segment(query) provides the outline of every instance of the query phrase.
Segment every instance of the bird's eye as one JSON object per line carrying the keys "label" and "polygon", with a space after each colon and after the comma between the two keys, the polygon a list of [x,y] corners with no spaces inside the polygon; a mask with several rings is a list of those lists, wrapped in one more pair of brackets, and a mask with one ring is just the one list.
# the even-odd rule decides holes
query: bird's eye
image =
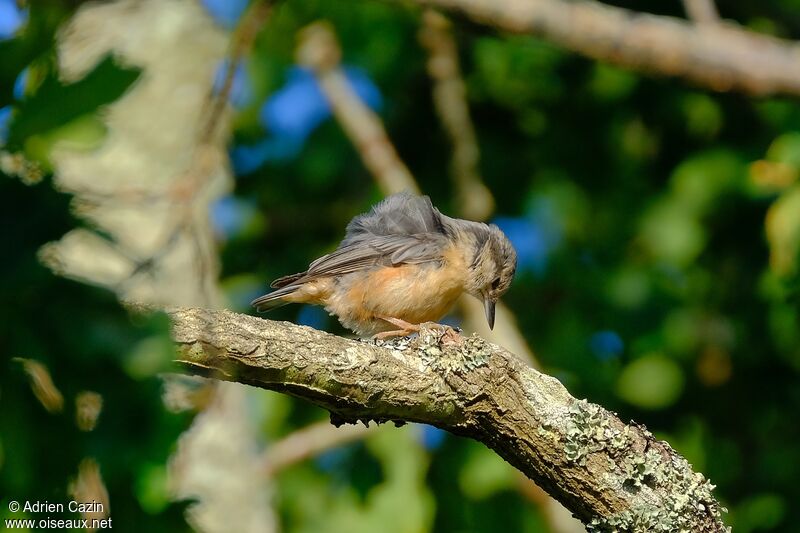
{"label": "bird's eye", "polygon": [[494,279],[491,285],[491,287],[494,291],[495,290],[499,287],[500,282],[500,278],[499,277],[495,279]]}

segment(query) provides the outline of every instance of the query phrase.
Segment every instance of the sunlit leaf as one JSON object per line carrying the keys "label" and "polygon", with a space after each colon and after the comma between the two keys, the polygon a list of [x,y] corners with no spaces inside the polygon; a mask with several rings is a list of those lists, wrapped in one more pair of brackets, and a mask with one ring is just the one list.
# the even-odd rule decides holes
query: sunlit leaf
{"label": "sunlit leaf", "polygon": [[513,487],[518,475],[513,468],[495,453],[482,445],[476,444],[470,444],[468,455],[459,475],[459,485],[463,493],[470,498],[478,500],[487,498],[499,491],[509,489]]}
{"label": "sunlit leaf", "polygon": [[677,401],[683,391],[684,381],[683,371],[673,360],[661,354],[654,353],[639,358],[628,364],[623,370],[618,379],[616,389],[618,395],[627,402],[645,409],[662,409],[671,405]]}
{"label": "sunlit leaf", "polygon": [[707,238],[705,230],[696,218],[692,209],[679,202],[674,200],[661,203],[650,209],[646,214],[641,226],[641,236],[643,243],[653,257],[680,265],[685,265],[695,259],[702,250]]}
{"label": "sunlit leaf", "polygon": [[800,252],[800,186],[794,186],[783,194],[769,209],[766,220],[766,232],[770,247],[770,266],[778,274],[784,276],[791,274],[796,271],[798,256]]}

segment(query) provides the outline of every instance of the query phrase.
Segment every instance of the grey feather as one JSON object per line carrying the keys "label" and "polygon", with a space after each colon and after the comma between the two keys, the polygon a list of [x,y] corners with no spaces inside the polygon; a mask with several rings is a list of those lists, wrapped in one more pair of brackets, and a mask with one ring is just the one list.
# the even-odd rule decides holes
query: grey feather
{"label": "grey feather", "polygon": [[273,281],[270,285],[271,288],[280,288],[288,285],[296,281],[301,278],[307,273],[301,272],[280,277]]}
{"label": "grey feather", "polygon": [[372,208],[370,212],[357,216],[348,224],[345,237],[335,251],[312,262],[306,272],[283,277],[273,282],[272,287],[296,286],[317,278],[345,274],[368,269],[377,266],[392,266],[440,261],[442,252],[450,237],[443,216],[432,204],[428,196],[416,196],[405,192],[390,196]]}
{"label": "grey feather", "polygon": [[289,285],[291,286],[286,286],[262,296],[252,301],[251,305],[255,307],[260,312],[267,311],[287,304],[288,302],[282,300],[282,298],[296,291],[300,287],[297,285]]}
{"label": "grey feather", "polygon": [[449,235],[443,220],[443,216],[432,204],[428,196],[416,196],[406,192],[391,195],[373,207],[370,212],[357,216],[347,225],[345,237],[340,246],[341,247],[377,236]]}

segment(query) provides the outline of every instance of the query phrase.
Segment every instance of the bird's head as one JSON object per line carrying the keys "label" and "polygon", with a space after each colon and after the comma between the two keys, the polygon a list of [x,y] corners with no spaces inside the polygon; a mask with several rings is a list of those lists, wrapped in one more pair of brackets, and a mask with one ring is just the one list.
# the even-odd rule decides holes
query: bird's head
{"label": "bird's head", "polygon": [[483,301],[487,320],[491,330],[494,325],[496,303],[499,299],[508,289],[515,274],[517,262],[517,254],[510,241],[500,229],[494,224],[488,225],[481,225],[480,231],[475,231],[474,254],[469,269],[466,289],[470,294]]}

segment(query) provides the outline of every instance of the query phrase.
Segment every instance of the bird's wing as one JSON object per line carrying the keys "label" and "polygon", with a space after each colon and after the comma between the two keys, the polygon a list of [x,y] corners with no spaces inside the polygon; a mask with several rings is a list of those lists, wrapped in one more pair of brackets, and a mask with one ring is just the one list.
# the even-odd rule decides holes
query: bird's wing
{"label": "bird's wing", "polygon": [[438,261],[442,260],[442,252],[446,242],[445,237],[438,235],[422,234],[420,235],[400,235],[378,236],[361,239],[357,242],[342,246],[333,252],[314,261],[310,266],[303,279],[297,280],[302,282],[315,278],[350,273],[381,265],[388,266],[396,266],[400,264],[415,264]]}
{"label": "bird's wing", "polygon": [[407,193],[398,193],[387,198],[372,208],[370,212],[357,216],[348,224],[345,237],[336,250],[312,262],[306,272],[284,277],[272,283],[274,288],[286,285],[298,285],[317,278],[351,273],[380,265],[391,266],[439,261],[450,237],[444,217],[432,204],[428,196],[418,196]]}

